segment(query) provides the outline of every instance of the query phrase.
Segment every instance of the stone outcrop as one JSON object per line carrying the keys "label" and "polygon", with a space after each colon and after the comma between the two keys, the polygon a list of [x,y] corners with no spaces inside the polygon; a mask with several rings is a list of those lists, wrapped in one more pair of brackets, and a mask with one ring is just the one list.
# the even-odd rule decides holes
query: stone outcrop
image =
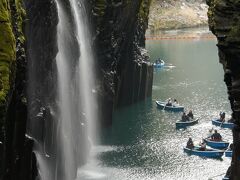
{"label": "stone outcrop", "polygon": [[231,180],[238,180],[240,176],[240,160],[239,162],[240,154],[240,143],[239,139],[240,135],[240,25],[240,0],[207,0],[207,4],[209,5],[208,15],[209,19],[209,25],[211,30],[216,36],[218,40],[218,46],[220,62],[222,62],[225,73],[225,77],[224,79],[227,86],[231,108],[233,112],[232,116],[235,120],[235,127],[233,130],[233,141],[234,145],[233,152],[233,156],[231,166],[228,171],[228,176],[229,174]]}

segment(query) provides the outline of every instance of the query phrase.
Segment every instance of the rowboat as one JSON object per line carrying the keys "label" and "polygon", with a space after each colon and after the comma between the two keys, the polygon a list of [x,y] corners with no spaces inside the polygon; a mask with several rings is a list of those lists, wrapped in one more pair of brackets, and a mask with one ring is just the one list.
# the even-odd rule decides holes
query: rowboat
{"label": "rowboat", "polygon": [[177,121],[176,124],[176,128],[185,128],[185,127],[194,125],[198,123],[198,119],[190,119],[189,121],[185,121],[185,122],[181,120]]}
{"label": "rowboat", "polygon": [[184,107],[183,106],[175,105],[170,106],[166,106],[166,102],[158,101],[156,101],[157,106],[159,109],[163,109],[164,110],[177,112],[182,111],[184,111]]}
{"label": "rowboat", "polygon": [[195,147],[192,149],[185,147],[184,148],[184,152],[188,153],[190,155],[195,155],[203,157],[216,158],[221,158],[223,156],[224,152],[225,151],[214,149],[212,149],[208,148],[204,151],[199,150],[199,147]]}
{"label": "rowboat", "polygon": [[225,157],[232,157],[232,150],[229,150],[229,149],[225,151]]}
{"label": "rowboat", "polygon": [[221,180],[229,180],[229,177],[225,177],[227,176],[223,177],[223,179]]}
{"label": "rowboat", "polygon": [[228,147],[229,146],[229,142],[223,141],[214,141],[209,138],[205,138],[204,141],[204,143],[205,141],[207,145],[213,148],[218,149],[224,149]]}
{"label": "rowboat", "polygon": [[160,68],[164,66],[165,64],[165,63],[162,59],[161,62],[157,63],[153,63],[153,66],[156,68]]}
{"label": "rowboat", "polygon": [[214,119],[213,121],[212,119],[212,124],[216,126],[219,126],[223,128],[228,128],[232,129],[234,127],[234,123],[228,122],[222,122],[218,119]]}

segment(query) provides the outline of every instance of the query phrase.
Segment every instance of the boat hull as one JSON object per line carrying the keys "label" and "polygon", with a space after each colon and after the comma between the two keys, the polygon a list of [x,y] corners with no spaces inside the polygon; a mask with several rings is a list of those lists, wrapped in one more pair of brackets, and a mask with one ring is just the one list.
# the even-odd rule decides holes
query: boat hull
{"label": "boat hull", "polygon": [[226,122],[223,123],[218,120],[220,119],[214,119],[213,121],[212,119],[212,124],[216,126],[221,126],[219,127],[226,128],[233,129],[234,125],[234,123],[230,123]]}
{"label": "boat hull", "polygon": [[165,62],[161,62],[163,63],[155,63],[153,64],[154,68],[162,68],[165,64]]}
{"label": "boat hull", "polygon": [[201,156],[201,157],[216,158],[221,158],[223,156],[224,152],[224,151],[213,149],[208,149],[205,151],[199,151],[198,148],[189,149],[189,148],[184,147],[184,152],[188,153],[186,154]]}
{"label": "boat hull", "polygon": [[229,180],[229,178],[227,177],[225,177],[221,180]]}
{"label": "boat hull", "polygon": [[231,150],[227,150],[226,152],[225,150],[225,157],[232,157],[232,151]]}
{"label": "boat hull", "polygon": [[198,123],[198,119],[195,120],[183,122],[181,121],[177,121],[176,124],[176,128],[185,128],[185,127],[194,125]]}
{"label": "boat hull", "polygon": [[168,106],[164,105],[167,103],[160,101],[156,101],[157,106],[159,109],[168,110],[166,111],[180,112],[184,111],[184,107],[182,106]]}
{"label": "boat hull", "polygon": [[209,146],[216,149],[225,149],[229,146],[229,142],[223,141],[212,141],[206,138],[205,140],[204,138],[204,140],[208,146]]}

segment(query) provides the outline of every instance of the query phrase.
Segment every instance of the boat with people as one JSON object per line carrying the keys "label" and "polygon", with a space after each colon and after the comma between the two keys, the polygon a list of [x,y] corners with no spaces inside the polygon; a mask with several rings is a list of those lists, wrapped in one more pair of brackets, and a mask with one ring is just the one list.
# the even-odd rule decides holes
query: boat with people
{"label": "boat with people", "polygon": [[160,101],[156,101],[157,107],[160,109],[170,111],[177,112],[184,111],[184,106],[182,106],[175,104],[168,105],[167,102]]}
{"label": "boat with people", "polygon": [[220,126],[222,128],[226,128],[233,129],[234,125],[234,123],[230,122],[224,122],[219,119],[213,119],[212,122],[212,124],[216,126]]}
{"label": "boat with people", "polygon": [[184,152],[190,155],[195,155],[203,157],[214,158],[221,158],[223,156],[224,152],[223,150],[222,150],[207,148],[203,151],[202,149],[201,151],[199,146],[193,146],[195,147],[191,148],[184,147]]}
{"label": "boat with people", "polygon": [[197,124],[198,123],[198,119],[191,119],[191,118],[187,121],[178,120],[176,123],[176,128],[186,128],[187,126],[191,126]]}
{"label": "boat with people", "polygon": [[165,62],[161,59],[159,57],[159,59],[154,62],[156,63],[153,63],[153,66],[156,68],[162,68],[165,64]]}
{"label": "boat with people", "polygon": [[229,146],[229,142],[220,140],[221,141],[215,141],[210,138],[205,138],[204,141],[207,145],[213,148],[218,149],[225,149]]}

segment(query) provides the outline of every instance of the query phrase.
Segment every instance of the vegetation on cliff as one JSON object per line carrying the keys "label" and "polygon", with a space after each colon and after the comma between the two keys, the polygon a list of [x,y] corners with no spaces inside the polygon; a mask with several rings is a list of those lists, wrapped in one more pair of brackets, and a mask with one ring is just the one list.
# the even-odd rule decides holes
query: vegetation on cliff
{"label": "vegetation on cliff", "polygon": [[168,29],[176,29],[189,27],[193,27],[207,25],[207,5],[206,5],[204,0],[153,0],[150,10],[149,21],[149,29],[155,31],[153,30]]}
{"label": "vegetation on cliff", "polygon": [[0,53],[0,114],[1,122],[4,118],[4,114],[6,111],[6,106],[8,102],[8,97],[10,89],[11,83],[11,77],[14,70],[15,63],[16,57],[16,46],[15,39],[12,28],[11,19],[10,5],[8,1],[7,0],[4,0],[0,1]]}
{"label": "vegetation on cliff", "polygon": [[[23,31],[23,21],[25,17],[25,12],[22,5],[22,0],[1,0],[0,3],[0,143],[0,179],[26,179],[27,173],[25,173],[28,168],[19,166],[21,164],[28,164],[24,158],[28,158],[31,156],[31,152],[27,155],[23,154],[30,149],[32,142],[25,139],[27,112],[26,96],[25,92],[26,82],[26,69],[25,42]],[[29,148],[25,148],[25,146],[29,146]]]}

